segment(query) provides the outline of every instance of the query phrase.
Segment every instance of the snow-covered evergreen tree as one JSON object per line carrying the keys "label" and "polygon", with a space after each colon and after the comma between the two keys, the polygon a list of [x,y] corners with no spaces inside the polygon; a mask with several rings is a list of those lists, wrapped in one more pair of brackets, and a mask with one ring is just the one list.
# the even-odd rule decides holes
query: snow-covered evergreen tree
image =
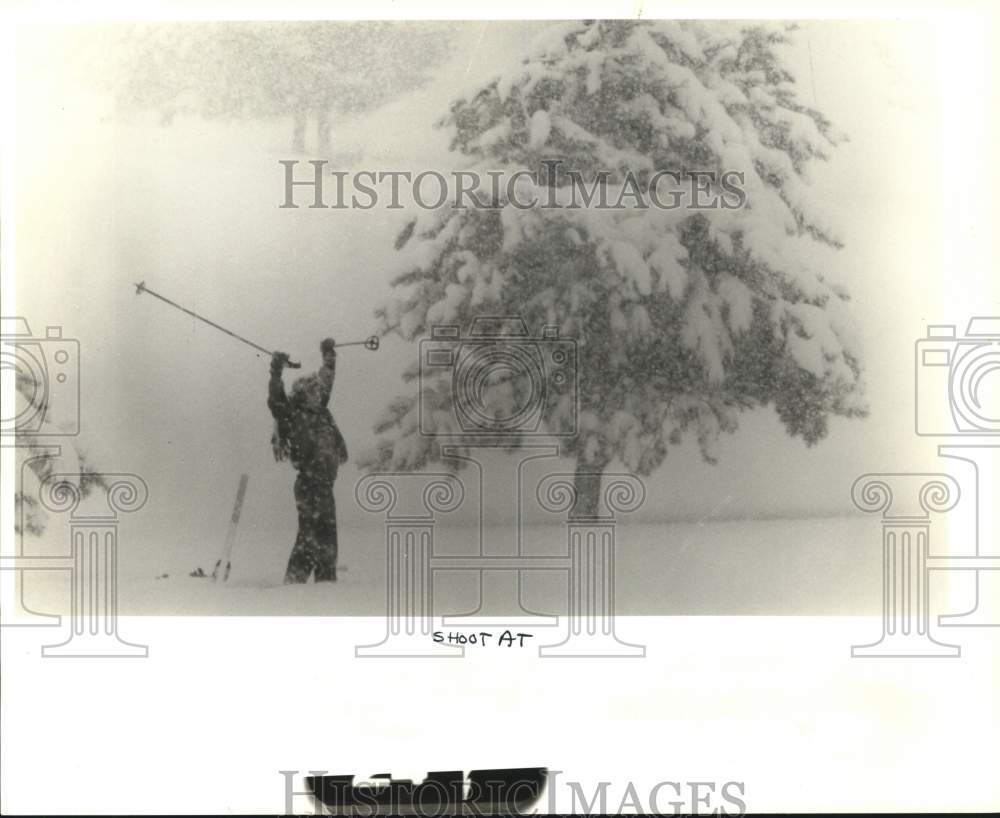
{"label": "snow-covered evergreen tree", "polygon": [[[577,435],[567,438],[564,450],[576,459],[580,512],[594,511],[598,486],[578,475],[603,471],[613,459],[642,476],[661,465],[670,448],[692,433],[709,461],[720,433],[736,431],[738,414],[757,407],[773,407],[789,433],[812,445],[825,436],[830,415],[863,416],[860,360],[847,328],[846,293],[833,283],[838,240],[808,196],[810,162],[823,159],[839,139],[826,119],[797,100],[794,78],[781,59],[791,27],[717,22],[599,21],[554,24],[518,66],[453,105],[442,124],[453,129],[453,147],[472,169],[538,170],[540,161],[556,159],[591,180],[605,169],[620,186],[629,171],[644,185],[657,170],[741,172],[746,199],[744,207],[708,209],[639,207],[629,198],[621,208],[514,207],[505,197],[496,209],[450,208],[424,212],[399,234],[402,271],[394,281],[394,296],[379,313],[383,331],[411,340],[426,336],[435,323],[469,324],[478,315],[519,315],[533,331],[548,323],[579,343]],[[420,433],[417,394],[396,398],[375,428],[381,439],[365,465],[377,469],[415,470],[440,460],[440,440]],[[441,433],[454,433],[451,384],[444,373],[438,382],[420,384]],[[545,423],[552,432],[566,432],[573,420],[568,393],[546,405]],[[499,402],[519,387],[510,382],[494,393]],[[562,202],[569,181],[562,175],[553,179]]]}

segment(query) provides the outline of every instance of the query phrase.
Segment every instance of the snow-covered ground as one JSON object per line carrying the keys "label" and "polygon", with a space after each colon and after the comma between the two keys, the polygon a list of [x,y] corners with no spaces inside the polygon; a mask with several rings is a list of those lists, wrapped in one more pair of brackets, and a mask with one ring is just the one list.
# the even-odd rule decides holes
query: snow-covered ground
{"label": "snow-covered ground", "polygon": [[[619,524],[616,567],[617,613],[624,615],[869,615],[880,611],[880,532],[877,522],[864,518],[831,517],[810,519],[659,524]],[[210,573],[221,543],[144,542],[130,553],[128,526],[121,526],[119,613],[162,615],[380,615],[386,608],[386,560],[383,528],[375,523],[367,527],[341,527],[341,578],[335,585],[282,586],[282,575],[294,532],[247,531],[239,539],[228,584],[187,575],[198,566]],[[435,614],[459,614],[477,608],[479,588],[474,571],[455,571],[435,576]],[[523,597],[527,608],[556,615],[566,611],[566,578],[561,572],[524,572]],[[25,580],[26,600],[35,610],[56,612],[68,606],[68,575],[64,572],[32,572]],[[528,526],[524,539],[527,554],[565,554],[565,530],[558,526]],[[436,532],[438,553],[475,554],[480,546],[476,527],[440,527]],[[515,614],[512,573],[495,572],[491,578],[502,606],[485,612]],[[27,541],[27,553],[66,553],[66,534],[57,526],[43,541]],[[490,553],[501,554],[506,544],[513,550],[513,527],[488,527],[484,538]]]}

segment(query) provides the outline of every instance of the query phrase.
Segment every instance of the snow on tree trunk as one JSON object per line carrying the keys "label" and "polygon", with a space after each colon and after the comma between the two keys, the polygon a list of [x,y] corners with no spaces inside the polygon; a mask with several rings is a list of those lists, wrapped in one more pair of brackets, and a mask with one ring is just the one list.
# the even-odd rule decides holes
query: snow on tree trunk
{"label": "snow on tree trunk", "polygon": [[[417,215],[396,239],[400,266],[392,297],[378,312],[383,331],[416,341],[440,323],[458,324],[464,333],[477,315],[520,315],[534,335],[546,324],[578,342],[576,405],[567,391],[546,402],[543,421],[549,432],[565,435],[564,452],[581,463],[618,461],[636,474],[647,474],[660,465],[671,447],[692,435],[709,461],[719,435],[736,431],[739,413],[757,408],[773,408],[789,432],[811,445],[825,437],[830,416],[864,416],[860,356],[852,336],[847,294],[834,282],[839,239],[808,193],[809,164],[825,158],[838,139],[824,116],[797,101],[794,75],[781,62],[790,27],[713,21],[569,21],[549,26],[520,64],[454,103],[442,123],[450,129],[457,162],[465,170],[540,173],[537,183],[521,177],[518,198],[555,196],[560,205],[571,200],[574,171],[589,187],[602,171],[608,174],[611,207],[515,207],[504,194],[494,209],[446,207]],[[380,440],[363,462],[374,469],[418,469],[442,459],[436,436],[459,433],[449,372],[417,382],[417,355],[404,380],[419,387],[393,401],[375,427]],[[658,171],[716,173],[709,190],[719,195],[722,172],[737,174],[746,201],[714,209],[642,207],[623,195],[630,182],[647,185]],[[515,378],[495,389],[496,401],[508,400],[526,386]],[[539,163],[555,159],[563,163],[551,177]],[[590,508],[593,486],[588,484],[579,509]]]}

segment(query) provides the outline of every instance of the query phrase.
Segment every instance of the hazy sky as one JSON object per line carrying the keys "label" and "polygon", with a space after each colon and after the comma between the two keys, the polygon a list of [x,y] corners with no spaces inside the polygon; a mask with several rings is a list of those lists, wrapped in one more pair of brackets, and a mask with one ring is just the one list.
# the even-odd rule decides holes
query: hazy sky
{"label": "hazy sky", "polygon": [[[148,520],[190,538],[225,524],[240,472],[251,472],[248,523],[286,532],[292,527],[291,468],[271,459],[266,358],[132,290],[138,280],[267,346],[283,348],[315,368],[320,338],[361,339],[374,330],[373,309],[386,297],[400,215],[392,211],[280,210],[281,158],[289,158],[290,123],[222,123],[180,118],[170,127],[119,119],[74,62],[52,59],[62,50],[100,43],[104,33],[45,29],[22,40],[17,83],[17,314],[28,317],[36,336],[55,323],[81,342],[82,414],[86,445],[102,469],[138,472],[151,484]],[[805,23],[793,59],[804,100],[822,110],[850,138],[814,176],[814,188],[836,220],[846,245],[839,258],[843,281],[852,292],[865,355],[871,415],[866,421],[832,421],[829,438],[811,449],[787,437],[773,413],[744,415],[739,433],[723,441],[719,466],[704,464],[693,444],[674,451],[648,483],[648,515],[693,518],[850,511],[849,486],[861,472],[935,468],[935,443],[913,436],[913,342],[933,323],[964,323],[970,314],[1000,314],[999,302],[984,303],[986,213],[947,195],[959,189],[952,168],[976,180],[976,157],[954,147],[983,134],[947,118],[946,87],[932,28],[920,22]],[[447,147],[445,135],[431,128],[455,95],[486,80],[519,55],[529,33],[524,23],[460,23],[454,57],[428,85],[375,112],[333,122],[334,155],[359,167],[418,171],[439,166]],[[398,376],[417,348],[392,339],[377,354],[353,348],[342,353],[332,407],[354,456],[373,441],[372,420],[403,387]],[[352,463],[337,480],[337,499],[344,522],[363,522],[351,496],[359,473]],[[941,235],[960,218],[969,245]]]}

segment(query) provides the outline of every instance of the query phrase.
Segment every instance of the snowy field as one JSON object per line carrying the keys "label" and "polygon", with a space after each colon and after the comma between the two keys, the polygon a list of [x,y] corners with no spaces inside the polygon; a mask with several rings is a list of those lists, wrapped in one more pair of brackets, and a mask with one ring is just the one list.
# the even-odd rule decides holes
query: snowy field
{"label": "snowy field", "polygon": [[[878,522],[858,516],[810,519],[619,525],[616,569],[617,613],[624,615],[870,615],[880,612],[880,532]],[[128,526],[121,527],[120,613],[126,615],[379,615],[385,611],[385,546],[381,527],[342,527],[340,553],[341,575],[338,583],[289,587],[280,584],[294,531],[271,534],[256,530],[247,531],[237,544],[228,584],[188,576],[198,566],[210,574],[220,545],[165,542],[130,553]],[[435,577],[435,614],[459,614],[477,609],[479,588],[474,571],[452,571]],[[523,576],[524,606],[539,612],[558,614],[566,611],[566,576],[558,571],[533,571]],[[32,609],[48,612],[65,611],[70,592],[66,572],[33,572],[25,579],[25,598]],[[525,552],[534,555],[565,553],[565,530],[558,526],[530,526],[525,533]],[[436,545],[439,553],[468,554],[479,551],[476,527],[439,527]],[[482,612],[515,615],[513,572],[495,572],[489,579],[499,604]],[[484,541],[489,554],[512,552],[514,527],[488,527]],[[55,534],[26,544],[26,553],[66,553]]]}

